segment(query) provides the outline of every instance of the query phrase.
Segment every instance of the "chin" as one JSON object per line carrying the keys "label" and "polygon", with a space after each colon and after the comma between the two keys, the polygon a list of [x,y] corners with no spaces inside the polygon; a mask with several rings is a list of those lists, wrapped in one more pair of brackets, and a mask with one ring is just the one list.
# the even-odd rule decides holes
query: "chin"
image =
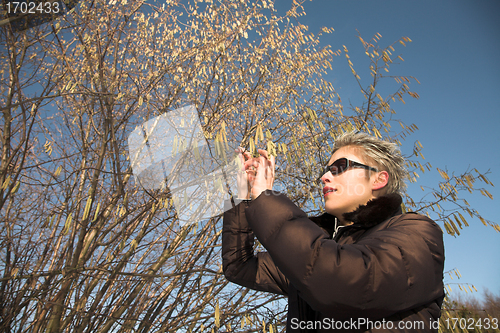
{"label": "chin", "polygon": [[338,207],[332,207],[328,205],[325,205],[325,211],[329,214],[336,216],[339,216],[336,214],[339,214],[339,210]]}

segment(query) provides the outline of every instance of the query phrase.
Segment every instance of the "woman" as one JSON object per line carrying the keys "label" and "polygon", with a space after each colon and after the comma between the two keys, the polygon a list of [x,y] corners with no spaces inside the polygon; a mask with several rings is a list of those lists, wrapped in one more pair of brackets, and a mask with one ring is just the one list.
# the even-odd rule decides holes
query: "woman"
{"label": "woman", "polygon": [[[283,194],[271,191],[274,178],[274,159],[261,149],[259,158],[252,160],[248,154],[243,154],[245,172],[240,179],[243,193],[249,180],[252,201],[245,200],[224,213],[222,253],[224,272],[228,280],[253,289],[286,295],[289,299],[287,331],[410,332],[437,332],[441,306],[444,295],[443,280],[444,252],[441,228],[436,223],[424,216],[414,213],[402,214],[400,192],[407,174],[402,156],[395,145],[361,133],[348,133],[335,140],[334,150],[325,173],[322,177],[326,213],[318,217],[309,217]],[[262,243],[268,252],[253,254],[254,236]]]}

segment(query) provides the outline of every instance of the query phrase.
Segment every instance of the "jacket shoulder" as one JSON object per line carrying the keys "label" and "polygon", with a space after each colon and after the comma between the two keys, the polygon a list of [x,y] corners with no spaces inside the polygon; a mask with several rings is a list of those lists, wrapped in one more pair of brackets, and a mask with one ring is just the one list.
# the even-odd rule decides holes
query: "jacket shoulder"
{"label": "jacket shoulder", "polygon": [[442,233],[441,227],[433,220],[427,216],[414,212],[408,212],[398,215],[394,216],[386,221],[386,226],[388,227],[406,225],[412,225],[418,228],[429,228],[434,229]]}

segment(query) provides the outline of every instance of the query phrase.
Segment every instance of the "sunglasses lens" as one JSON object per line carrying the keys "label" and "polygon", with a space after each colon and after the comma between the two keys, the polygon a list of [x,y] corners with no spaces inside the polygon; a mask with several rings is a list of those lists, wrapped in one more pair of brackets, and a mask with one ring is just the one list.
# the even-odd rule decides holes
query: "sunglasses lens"
{"label": "sunglasses lens", "polygon": [[336,160],[330,167],[330,172],[331,170],[332,174],[338,174],[343,172],[347,167],[347,159],[343,158]]}

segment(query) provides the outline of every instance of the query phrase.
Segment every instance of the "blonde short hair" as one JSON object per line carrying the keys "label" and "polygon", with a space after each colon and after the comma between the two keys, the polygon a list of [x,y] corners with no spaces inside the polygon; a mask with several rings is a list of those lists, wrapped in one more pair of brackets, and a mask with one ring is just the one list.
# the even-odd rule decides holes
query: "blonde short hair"
{"label": "blonde short hair", "polygon": [[360,148],[361,153],[367,161],[375,163],[375,167],[381,170],[387,171],[389,175],[388,183],[386,189],[386,194],[395,193],[401,193],[406,187],[405,179],[407,179],[409,174],[405,167],[405,160],[400,151],[398,146],[394,143],[382,140],[364,133],[349,132],[340,136],[335,140],[334,147],[332,154],[342,147],[351,146]]}

